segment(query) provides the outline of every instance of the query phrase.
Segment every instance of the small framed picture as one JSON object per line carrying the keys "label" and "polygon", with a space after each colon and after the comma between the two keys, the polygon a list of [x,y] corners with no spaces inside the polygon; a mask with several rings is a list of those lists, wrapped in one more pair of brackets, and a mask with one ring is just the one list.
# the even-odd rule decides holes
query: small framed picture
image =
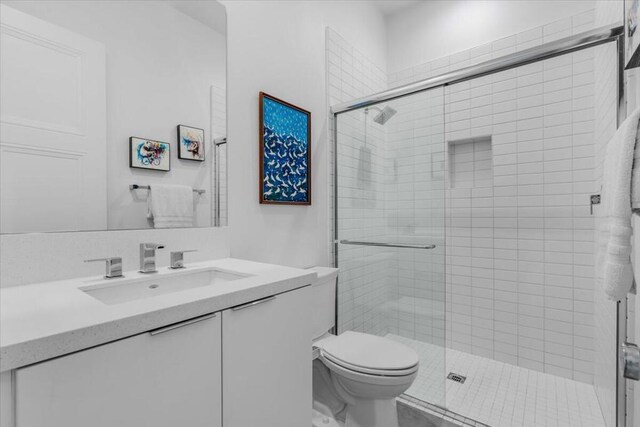
{"label": "small framed picture", "polygon": [[178,149],[178,158],[186,160],[203,161],[205,160],[205,134],[203,129],[201,129],[183,125],[178,125],[177,129]]}
{"label": "small framed picture", "polygon": [[130,166],[132,168],[162,171],[170,171],[170,154],[171,148],[169,143],[136,137],[130,137],[129,142],[130,148],[129,152]]}

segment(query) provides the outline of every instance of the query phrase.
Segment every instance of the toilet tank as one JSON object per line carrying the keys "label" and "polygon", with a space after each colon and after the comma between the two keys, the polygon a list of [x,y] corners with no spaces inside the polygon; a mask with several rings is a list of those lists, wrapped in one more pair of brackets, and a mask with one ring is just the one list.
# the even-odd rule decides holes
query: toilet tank
{"label": "toilet tank", "polygon": [[335,321],[336,293],[338,270],[337,268],[321,267],[313,267],[308,270],[316,271],[318,277],[317,281],[312,284],[312,336],[314,340],[327,333],[330,329],[334,327]]}

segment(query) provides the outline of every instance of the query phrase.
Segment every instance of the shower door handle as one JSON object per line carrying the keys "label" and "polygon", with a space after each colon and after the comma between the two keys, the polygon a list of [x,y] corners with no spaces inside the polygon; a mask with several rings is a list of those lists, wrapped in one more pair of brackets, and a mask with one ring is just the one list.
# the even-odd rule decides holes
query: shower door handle
{"label": "shower door handle", "polygon": [[340,240],[339,243],[349,245],[369,246],[384,247],[398,248],[421,249],[433,249],[437,246],[432,244],[426,245],[420,245],[408,244],[394,243],[374,242],[360,241],[344,240]]}

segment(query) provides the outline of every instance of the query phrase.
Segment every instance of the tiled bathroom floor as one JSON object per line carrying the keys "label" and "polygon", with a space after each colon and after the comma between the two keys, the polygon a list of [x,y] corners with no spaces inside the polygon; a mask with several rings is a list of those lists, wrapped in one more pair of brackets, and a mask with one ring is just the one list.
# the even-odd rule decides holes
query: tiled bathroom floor
{"label": "tiled bathroom floor", "polygon": [[[601,427],[605,426],[593,386],[579,382],[450,349],[444,351],[442,347],[420,342],[388,333],[388,338],[404,343],[418,352],[421,364],[419,376],[406,394],[427,402],[446,407],[448,410],[494,427]],[[444,378],[450,371],[467,377],[463,385]]]}

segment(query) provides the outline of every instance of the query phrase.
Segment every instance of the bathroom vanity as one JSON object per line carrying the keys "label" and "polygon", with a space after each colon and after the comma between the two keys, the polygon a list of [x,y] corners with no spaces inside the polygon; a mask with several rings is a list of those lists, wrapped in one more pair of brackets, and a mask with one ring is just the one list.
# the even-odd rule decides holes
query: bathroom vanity
{"label": "bathroom vanity", "polygon": [[311,403],[310,286],[316,277],[315,272],[233,259],[195,263],[180,271],[164,268],[152,276],[128,271],[123,279],[82,278],[3,289],[0,300],[1,427],[168,426],[182,425],[240,427],[258,425],[300,426],[308,423]]}

